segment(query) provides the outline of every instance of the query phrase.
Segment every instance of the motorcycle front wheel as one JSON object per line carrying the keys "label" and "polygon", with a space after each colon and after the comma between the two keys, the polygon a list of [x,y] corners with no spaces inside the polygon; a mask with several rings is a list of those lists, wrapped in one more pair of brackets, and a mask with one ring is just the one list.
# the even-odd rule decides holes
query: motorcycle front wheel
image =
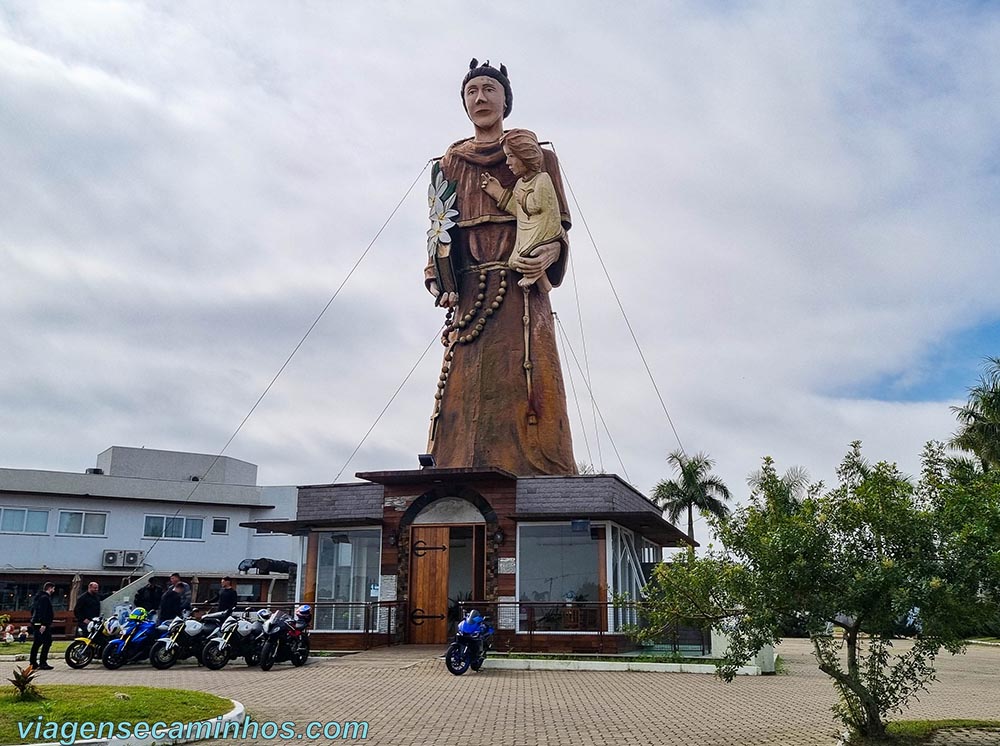
{"label": "motorcycle front wheel", "polygon": [[177,661],[179,653],[179,646],[173,645],[168,649],[164,641],[157,641],[151,649],[149,655],[150,661],[153,667],[159,670],[164,670],[169,668],[174,665]]}
{"label": "motorcycle front wheel", "polygon": [[121,648],[117,646],[113,646],[109,644],[105,649],[102,655],[102,664],[109,670],[115,670],[121,668],[124,664],[126,660]]}
{"label": "motorcycle front wheel", "polygon": [[78,669],[82,669],[91,663],[94,657],[94,646],[87,642],[80,640],[74,640],[67,648],[65,652],[65,661],[71,668]]}
{"label": "motorcycle front wheel", "polygon": [[445,657],[446,666],[450,673],[457,676],[464,674],[469,668],[471,663],[470,659],[471,655],[467,646],[463,646],[456,643],[452,643],[447,650]]}
{"label": "motorcycle front wheel", "polygon": [[220,640],[211,640],[205,647],[202,652],[202,662],[209,670],[221,670],[229,661],[228,649],[223,649]]}
{"label": "motorcycle front wheel", "polygon": [[268,671],[274,666],[277,649],[277,643],[271,640],[269,640],[264,643],[260,656],[260,666],[263,671]]}
{"label": "motorcycle front wheel", "polygon": [[291,655],[290,659],[293,666],[299,667],[305,664],[309,656],[310,651],[309,646],[309,641],[307,637],[301,637]]}

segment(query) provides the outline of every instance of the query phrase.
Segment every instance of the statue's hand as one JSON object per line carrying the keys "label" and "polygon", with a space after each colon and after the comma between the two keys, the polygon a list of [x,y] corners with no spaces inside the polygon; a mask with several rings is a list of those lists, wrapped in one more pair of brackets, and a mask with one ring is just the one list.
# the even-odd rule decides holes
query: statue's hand
{"label": "statue's hand", "polygon": [[481,176],[480,186],[490,196],[495,199],[498,200],[504,195],[504,189],[498,180],[490,174],[484,172]]}
{"label": "statue's hand", "polygon": [[558,240],[534,248],[529,256],[514,256],[510,261],[510,266],[526,277],[536,278],[543,274],[559,257],[561,249],[561,244]]}
{"label": "statue's hand", "polygon": [[458,305],[458,293],[452,292],[442,294],[439,286],[436,280],[432,280],[427,283],[427,287],[429,291],[437,300],[437,304],[442,307],[447,308]]}

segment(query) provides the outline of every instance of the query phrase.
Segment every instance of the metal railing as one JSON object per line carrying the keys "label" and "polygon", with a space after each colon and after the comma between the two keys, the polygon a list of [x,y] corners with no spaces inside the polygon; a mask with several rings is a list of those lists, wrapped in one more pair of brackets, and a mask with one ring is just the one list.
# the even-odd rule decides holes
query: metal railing
{"label": "metal railing", "polygon": [[[605,638],[609,636],[621,637],[627,628],[643,628],[645,616],[641,602],[560,602],[465,601],[452,603],[447,612],[448,637],[453,635],[458,624],[469,610],[476,609],[490,617],[497,632],[514,635],[520,649],[532,652],[547,646],[536,641],[536,635],[574,635],[596,636],[593,647],[597,652],[620,647]],[[262,603],[241,604],[236,611],[262,608],[285,611],[290,614],[304,602],[312,607],[311,631],[321,634],[351,634],[360,636],[360,648],[398,645],[409,641],[411,628],[406,601],[389,601],[354,603],[329,601]],[[708,655],[711,650],[711,635],[708,629],[678,623],[670,626],[659,636],[652,647],[658,652],[685,653],[691,655]],[[198,604],[195,611],[212,611],[210,605]]]}

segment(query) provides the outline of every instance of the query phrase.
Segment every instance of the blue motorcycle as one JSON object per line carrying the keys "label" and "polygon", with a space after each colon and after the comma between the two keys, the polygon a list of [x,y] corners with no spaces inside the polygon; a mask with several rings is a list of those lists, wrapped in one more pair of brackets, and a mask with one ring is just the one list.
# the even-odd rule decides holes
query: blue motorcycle
{"label": "blue motorcycle", "polygon": [[475,671],[479,671],[485,661],[488,651],[491,647],[494,630],[485,617],[475,610],[471,610],[459,625],[455,639],[448,648],[445,655],[445,663],[448,670],[455,675],[463,675],[470,667]]}
{"label": "blue motorcycle", "polygon": [[104,666],[111,671],[117,669],[127,664],[148,658],[151,648],[161,634],[166,632],[166,627],[149,618],[146,611],[140,607],[131,612],[122,627],[120,637],[111,640],[106,643],[101,659]]}

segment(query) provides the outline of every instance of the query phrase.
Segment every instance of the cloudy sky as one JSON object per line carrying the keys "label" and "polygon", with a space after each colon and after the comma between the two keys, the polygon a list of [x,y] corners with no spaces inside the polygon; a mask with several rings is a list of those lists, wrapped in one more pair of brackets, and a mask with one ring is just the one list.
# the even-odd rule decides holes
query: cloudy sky
{"label": "cloudy sky", "polygon": [[[218,453],[413,183],[417,184],[226,453],[259,464],[261,484],[322,484],[367,469],[412,468],[424,448],[441,347],[422,355],[443,321],[424,288],[427,161],[472,131],[459,100],[459,84],[472,56],[508,65],[515,96],[507,126],[528,127],[555,144],[573,192],[572,275],[552,298],[564,329],[577,460],[624,475],[644,493],[668,473],[664,456],[678,446],[612,291],[617,292],[686,451],[707,451],[738,497],[764,454],[827,480],[852,439],[912,474],[923,442],[953,433],[952,406],[976,380],[983,356],[1000,354],[1000,11],[991,3],[626,3],[366,3],[6,2],[0,10],[0,466],[82,472],[110,444]],[[610,434],[598,427],[582,371],[585,338],[593,394]],[[417,368],[352,461],[347,460],[417,361]]]}

